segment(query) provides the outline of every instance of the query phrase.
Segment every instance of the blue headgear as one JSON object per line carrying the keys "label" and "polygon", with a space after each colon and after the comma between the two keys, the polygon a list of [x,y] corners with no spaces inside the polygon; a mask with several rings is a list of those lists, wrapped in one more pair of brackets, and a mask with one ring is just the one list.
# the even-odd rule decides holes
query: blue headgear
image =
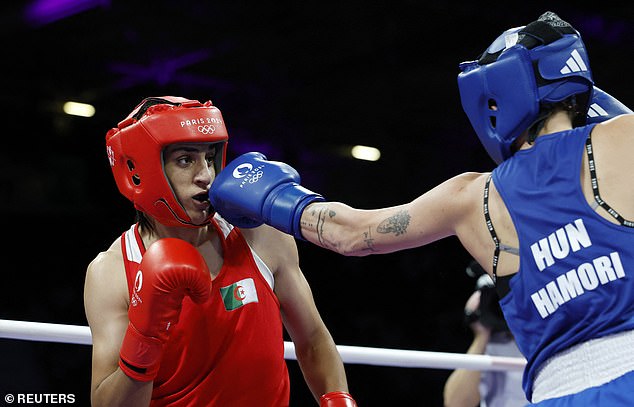
{"label": "blue headgear", "polygon": [[593,87],[593,82],[585,47],[578,32],[552,12],[546,12],[536,21],[524,27],[513,28],[506,31],[492,43],[479,60],[460,64],[461,73],[457,77],[463,108],[486,150],[497,164],[512,156],[511,146],[515,139],[534,124],[542,119],[550,104],[563,101],[575,95],[572,101],[577,114],[572,124],[576,126],[585,124],[586,114]]}

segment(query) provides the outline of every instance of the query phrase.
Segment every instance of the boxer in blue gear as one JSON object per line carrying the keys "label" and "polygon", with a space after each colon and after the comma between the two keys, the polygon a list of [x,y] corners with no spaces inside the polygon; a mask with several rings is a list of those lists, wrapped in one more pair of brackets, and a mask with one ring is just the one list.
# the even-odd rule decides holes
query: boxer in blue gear
{"label": "boxer in blue gear", "polygon": [[[546,11],[536,22],[504,32],[478,60],[461,64],[458,82],[463,108],[484,147],[498,166],[490,173],[466,173],[455,176],[408,203],[383,209],[359,210],[340,202],[324,201],[320,195],[301,187],[298,173],[286,164],[266,161],[264,155],[252,154],[239,157],[219,174],[210,191],[211,201],[221,215],[234,218],[243,216],[253,222],[265,222],[288,233],[344,255],[357,256],[385,253],[421,246],[454,234],[495,282],[504,316],[527,362],[523,382],[526,397],[536,406],[634,406],[634,269],[634,159],[634,115],[624,104],[594,86],[587,53],[579,33],[554,13]],[[242,182],[235,175],[252,177],[253,182]],[[245,173],[232,171],[237,168],[251,168]]]}

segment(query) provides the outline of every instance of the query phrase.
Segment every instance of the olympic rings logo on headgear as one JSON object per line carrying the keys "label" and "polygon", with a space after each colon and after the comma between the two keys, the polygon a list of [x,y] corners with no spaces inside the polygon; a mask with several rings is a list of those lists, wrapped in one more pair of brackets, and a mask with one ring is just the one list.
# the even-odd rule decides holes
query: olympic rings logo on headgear
{"label": "olympic rings logo on headgear", "polygon": [[212,125],[201,125],[196,129],[200,132],[204,134],[213,134],[215,131],[215,127]]}

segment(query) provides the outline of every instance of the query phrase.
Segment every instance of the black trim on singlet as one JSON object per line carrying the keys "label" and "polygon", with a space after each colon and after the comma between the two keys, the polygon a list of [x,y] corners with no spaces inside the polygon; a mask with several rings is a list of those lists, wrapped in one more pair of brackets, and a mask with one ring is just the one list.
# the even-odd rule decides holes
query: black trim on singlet
{"label": "black trim on singlet", "polygon": [[487,227],[490,233],[495,246],[492,267],[492,278],[497,294],[501,300],[510,290],[509,281],[516,273],[505,276],[497,277],[497,268],[501,250],[512,254],[519,255],[519,249],[504,245],[499,241],[492,222],[490,216],[488,204],[489,200],[490,183],[492,178],[492,174],[489,174],[485,183],[483,205],[483,209]]}
{"label": "black trim on singlet", "polygon": [[586,140],[585,146],[588,160],[591,182],[595,202],[605,210],[623,226],[627,227],[634,228],[634,222],[627,220],[622,216],[602,199],[599,192],[598,182],[591,140],[591,131]]}
{"label": "black trim on singlet", "polygon": [[493,241],[495,245],[492,267],[492,278],[494,285],[497,283],[497,267],[499,259],[500,249],[500,243],[494,228],[490,217],[488,205],[489,197],[490,182],[492,178],[492,174],[489,174],[485,183],[483,205],[484,215],[487,227],[491,235]]}

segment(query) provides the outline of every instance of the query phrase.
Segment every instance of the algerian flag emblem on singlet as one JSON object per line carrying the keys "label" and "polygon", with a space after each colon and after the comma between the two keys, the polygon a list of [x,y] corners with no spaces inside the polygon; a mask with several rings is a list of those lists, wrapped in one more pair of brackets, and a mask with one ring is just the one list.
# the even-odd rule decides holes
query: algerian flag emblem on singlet
{"label": "algerian flag emblem on singlet", "polygon": [[257,293],[254,281],[252,278],[246,278],[228,286],[220,288],[220,293],[225,307],[227,311],[232,311],[246,304],[258,301]]}

